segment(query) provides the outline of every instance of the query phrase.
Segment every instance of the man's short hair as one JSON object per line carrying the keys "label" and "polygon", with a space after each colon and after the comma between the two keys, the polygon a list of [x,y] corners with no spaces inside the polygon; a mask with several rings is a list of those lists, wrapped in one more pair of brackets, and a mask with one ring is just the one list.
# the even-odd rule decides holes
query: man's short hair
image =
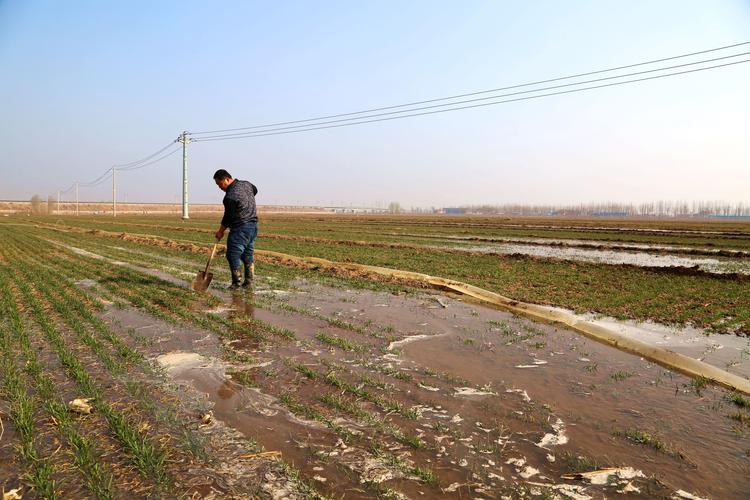
{"label": "man's short hair", "polygon": [[232,177],[229,172],[223,169],[219,169],[214,173],[213,178],[214,180],[227,179],[227,178],[231,179]]}

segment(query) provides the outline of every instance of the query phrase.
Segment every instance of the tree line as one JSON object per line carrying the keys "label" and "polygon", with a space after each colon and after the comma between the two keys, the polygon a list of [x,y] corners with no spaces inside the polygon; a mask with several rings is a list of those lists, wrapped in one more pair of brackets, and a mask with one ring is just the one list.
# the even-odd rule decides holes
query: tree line
{"label": "tree line", "polygon": [[478,205],[469,205],[457,207],[463,213],[534,216],[553,215],[588,216],[592,215],[672,217],[709,217],[713,216],[728,217],[750,217],[750,203],[730,203],[718,201],[678,201],[660,200],[651,202],[637,203],[625,203],[609,202],[560,205],[526,205],[522,204]]}

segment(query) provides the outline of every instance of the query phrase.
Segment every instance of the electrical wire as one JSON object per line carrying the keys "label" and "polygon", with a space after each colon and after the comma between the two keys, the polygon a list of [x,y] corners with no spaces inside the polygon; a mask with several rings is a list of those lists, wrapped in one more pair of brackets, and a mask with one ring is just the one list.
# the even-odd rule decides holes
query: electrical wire
{"label": "electrical wire", "polygon": [[[693,73],[746,63],[749,59],[659,75],[584,87],[579,86],[600,82],[719,61],[750,54],[746,52],[676,65],[540,88],[458,101],[458,99],[577,78],[610,72],[725,50],[750,44],[748,41],[700,51],[632,64],[503,87],[395,105],[304,119],[244,127],[197,132],[191,134],[193,142],[207,142],[287,134],[342,127],[462,110],[593,90]],[[147,156],[132,162],[114,165],[92,181],[85,183],[78,183],[78,187],[95,187],[108,180],[115,171],[134,171],[157,163],[179,151],[179,147],[163,155],[177,140],[173,141]],[[454,101],[434,105],[414,107],[441,101]],[[569,87],[579,88],[543,93],[547,91]],[[66,193],[75,187],[76,183],[59,194]],[[523,96],[509,99],[495,100],[512,96]],[[208,135],[233,132],[221,135]]]}
{"label": "electrical wire", "polygon": [[[258,133],[262,133],[296,129],[305,127],[325,125],[333,123],[339,123],[386,116],[395,115],[430,109],[452,106],[487,100],[526,94],[542,92],[556,89],[582,85],[604,81],[623,78],[701,64],[743,56],[750,54],[750,52],[744,52],[727,56],[688,63],[642,71],[572,83],[540,88],[536,89],[470,99],[442,104],[437,104],[398,111],[393,111],[368,115],[354,118],[342,118],[335,120],[324,121],[312,124],[273,128],[269,129],[256,131]],[[200,137],[200,139],[210,139],[226,137],[232,137],[236,135],[245,135],[241,133],[236,133]]]}
{"label": "electrical wire", "polygon": [[102,183],[103,181],[108,179],[112,172],[112,168],[109,168],[101,175],[94,180],[87,183],[79,183],[79,187],[93,187]]}
{"label": "electrical wire", "polygon": [[100,185],[109,180],[112,176],[112,170],[110,169],[107,175],[100,180],[94,184],[88,185],[84,187],[95,187]]}
{"label": "electrical wire", "polygon": [[[105,172],[95,179],[87,183],[78,183],[79,187],[95,187],[103,183],[111,178],[113,170],[113,168],[118,171],[131,171],[140,169],[158,162],[170,156],[180,150],[179,147],[165,155],[143,164],[125,168],[119,168],[115,166],[106,170]],[[162,149],[158,152],[162,152],[174,143],[174,141],[166,147]],[[72,187],[65,191],[61,192],[61,193],[69,191],[76,184],[74,183]],[[150,157],[155,156],[151,154]]]}
{"label": "electrical wire", "polygon": [[168,153],[164,155],[149,162],[139,165],[133,167],[125,168],[117,168],[117,172],[128,171],[132,171],[140,169],[158,162],[172,155],[180,150],[181,146]]}
{"label": "electrical wire", "polygon": [[176,141],[175,139],[165,146],[161,148],[157,151],[153,153],[148,156],[136,161],[131,162],[122,164],[115,164],[114,166],[119,169],[124,169],[135,166],[139,164],[147,161],[162,153],[162,152],[166,150],[174,144]]}
{"label": "electrical wire", "polygon": [[218,133],[257,129],[317,121],[326,119],[357,115],[425,104],[441,101],[461,98],[513,89],[523,87],[588,76],[662,62],[713,52],[724,50],[750,44],[750,42],[742,42],[735,44],[679,55],[632,64],[559,77],[481,91],[459,94],[451,96],[413,102],[352,112],[321,116],[312,118],[244,127],[196,132],[192,133],[193,136]]}
{"label": "electrical wire", "polygon": [[392,120],[410,117],[428,115],[447,112],[495,105],[528,100],[559,95],[575,93],[584,91],[616,86],[698,72],[750,62],[750,59],[738,61],[666,74],[640,78],[636,79],[593,86],[522,97],[491,102],[487,102],[445,109],[440,109],[402,115],[385,117],[354,122],[342,123],[331,125],[315,126],[301,129],[267,132],[263,131],[241,135],[234,135],[227,137],[203,138],[194,138],[192,142],[207,142],[287,134],[342,127]]}

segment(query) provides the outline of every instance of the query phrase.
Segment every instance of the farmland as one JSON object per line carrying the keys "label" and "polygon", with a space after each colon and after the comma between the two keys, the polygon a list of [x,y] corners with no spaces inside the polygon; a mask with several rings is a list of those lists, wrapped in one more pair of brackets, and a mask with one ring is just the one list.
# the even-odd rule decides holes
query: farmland
{"label": "farmland", "polygon": [[[559,325],[536,322],[413,282],[286,260],[278,254],[398,269],[458,280],[519,301],[565,309],[581,316],[635,328],[644,323],[659,332],[656,341],[746,378],[750,373],[750,271],[750,224],[738,222],[648,221],[304,215],[270,215],[261,219],[256,282],[251,290],[230,294],[225,262],[217,262],[210,294],[193,293],[188,283],[205,262],[217,218],[49,216],[14,216],[0,219],[0,418],[2,422],[0,485],[6,491],[20,487],[25,498],[228,497],[310,498],[529,497],[554,498],[670,497],[681,491],[704,497],[744,498],[750,461],[750,397],[668,369],[584,337]],[[83,401],[83,411],[68,407],[76,399]]]}

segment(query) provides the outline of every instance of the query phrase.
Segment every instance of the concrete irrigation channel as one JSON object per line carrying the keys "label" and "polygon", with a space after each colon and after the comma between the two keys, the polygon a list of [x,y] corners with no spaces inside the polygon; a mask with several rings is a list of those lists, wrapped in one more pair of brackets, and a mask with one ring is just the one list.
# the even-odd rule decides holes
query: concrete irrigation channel
{"label": "concrete irrigation channel", "polygon": [[[47,253],[26,263],[53,273],[56,279],[103,305],[98,315],[110,331],[136,349],[155,372],[127,372],[115,388],[129,377],[166,393],[185,427],[227,445],[207,449],[212,460],[170,464],[178,478],[182,467],[203,473],[202,483],[188,474],[178,485],[194,484],[192,491],[207,496],[243,492],[273,498],[316,495],[351,498],[429,498],[546,496],[550,498],[745,498],[750,457],[750,418],[743,394],[711,384],[710,379],[745,391],[747,381],[741,343],[725,342],[723,352],[737,348],[737,364],[712,367],[720,358],[685,350],[670,359],[688,358],[690,366],[666,368],[650,359],[669,351],[644,335],[635,339],[614,319],[595,318],[514,301],[480,288],[423,274],[263,252],[254,289],[234,295],[218,286],[227,277],[218,273],[209,294],[197,294],[188,287],[197,262],[205,261],[205,248],[188,241],[74,229],[57,227],[1,227],[3,245],[44,247]],[[12,460],[6,470],[13,478],[1,484],[8,490],[16,484],[25,462]],[[3,250],[0,268],[15,269],[16,252]],[[692,338],[682,330],[652,326],[677,338]],[[9,439],[17,440],[12,422],[7,425]],[[98,364],[86,364],[96,374]]]}

